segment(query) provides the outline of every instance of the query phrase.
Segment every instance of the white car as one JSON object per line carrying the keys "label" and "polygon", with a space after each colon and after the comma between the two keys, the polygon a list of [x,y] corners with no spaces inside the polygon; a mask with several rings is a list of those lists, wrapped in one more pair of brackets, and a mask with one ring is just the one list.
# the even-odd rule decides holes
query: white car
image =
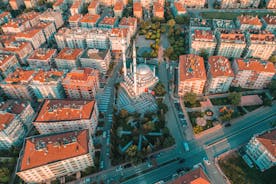
{"label": "white car", "polygon": [[122,166],[120,166],[116,168],[117,173],[118,172],[122,170],[123,169]]}
{"label": "white car", "polygon": [[206,165],[211,165],[211,162],[207,159],[209,158],[204,157],[203,160]]}

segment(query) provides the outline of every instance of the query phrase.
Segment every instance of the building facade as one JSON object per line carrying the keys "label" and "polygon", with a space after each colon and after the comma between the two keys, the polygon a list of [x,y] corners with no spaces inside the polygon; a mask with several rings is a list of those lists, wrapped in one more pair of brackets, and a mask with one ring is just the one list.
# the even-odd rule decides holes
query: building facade
{"label": "building facade", "polygon": [[259,20],[258,16],[242,15],[240,16],[238,16],[237,19],[236,23],[237,25],[240,29],[240,30],[244,31],[251,30],[260,30],[262,27],[262,23],[260,19]]}
{"label": "building facade", "polygon": [[79,59],[84,50],[80,49],[77,49],[65,48],[60,51],[55,59],[55,62],[58,69],[63,70],[71,70],[76,68],[80,66],[80,64]]}
{"label": "building facade", "polygon": [[54,58],[57,54],[57,50],[55,49],[38,48],[40,49],[36,49],[27,59],[27,61],[30,67],[34,70],[42,69],[43,70],[49,70],[56,65],[54,63]]}
{"label": "building facade", "polygon": [[137,28],[137,18],[131,17],[123,17],[120,22],[119,24],[119,28],[127,28],[130,33],[131,38],[136,32]]}
{"label": "building facade", "polygon": [[16,69],[21,67],[15,55],[7,54],[0,54],[0,76],[2,76],[2,78],[8,77],[7,76],[11,73],[13,73]]}
{"label": "building facade", "polygon": [[19,41],[26,41],[31,43],[33,47],[33,49],[37,49],[43,44],[46,42],[46,39],[43,33],[43,30],[41,29],[34,29],[20,33],[17,33],[15,37],[16,40]]}

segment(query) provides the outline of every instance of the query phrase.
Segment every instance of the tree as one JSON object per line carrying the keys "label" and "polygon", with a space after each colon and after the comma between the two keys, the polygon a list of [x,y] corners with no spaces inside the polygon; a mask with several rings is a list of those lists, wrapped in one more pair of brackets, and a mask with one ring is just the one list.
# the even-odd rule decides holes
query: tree
{"label": "tree", "polygon": [[241,93],[235,92],[233,92],[228,95],[228,99],[230,103],[230,104],[235,106],[239,105],[241,100],[241,95],[242,97]]}
{"label": "tree", "polygon": [[126,151],[126,154],[130,157],[135,157],[137,155],[138,149],[136,145],[134,145],[130,146]]}
{"label": "tree", "polygon": [[275,63],[276,63],[276,55],[274,55],[270,57],[269,60],[270,62]]}
{"label": "tree", "polygon": [[184,95],[184,102],[186,102],[190,104],[192,106],[194,106],[195,105],[197,100],[196,97],[197,97],[195,93],[191,92],[187,93]]}
{"label": "tree", "polygon": [[165,50],[164,55],[169,58],[170,58],[174,51],[172,47],[169,47]]}
{"label": "tree", "polygon": [[164,96],[166,93],[165,86],[159,81],[155,86],[153,90],[154,91],[156,96],[161,97],[159,96]]}
{"label": "tree", "polygon": [[165,138],[165,139],[163,143],[163,146],[166,147],[172,146],[175,142],[173,138],[172,137],[169,137]]}
{"label": "tree", "polygon": [[164,25],[162,25],[160,31],[162,32],[160,33],[165,33],[166,31],[166,26]]}
{"label": "tree", "polygon": [[175,20],[177,24],[188,24],[190,20],[190,17],[185,15],[179,15],[175,17]]}
{"label": "tree", "polygon": [[194,133],[197,134],[203,131],[203,127],[198,125],[196,125],[193,129]]}
{"label": "tree", "polygon": [[276,97],[276,80],[273,80],[268,86],[268,88],[271,94],[275,99]]}
{"label": "tree", "polygon": [[128,115],[128,111],[124,109],[123,108],[120,112],[120,117],[122,118],[126,118]]}
{"label": "tree", "polygon": [[168,26],[172,28],[173,27],[174,27],[176,23],[174,19],[170,19],[167,23]]}

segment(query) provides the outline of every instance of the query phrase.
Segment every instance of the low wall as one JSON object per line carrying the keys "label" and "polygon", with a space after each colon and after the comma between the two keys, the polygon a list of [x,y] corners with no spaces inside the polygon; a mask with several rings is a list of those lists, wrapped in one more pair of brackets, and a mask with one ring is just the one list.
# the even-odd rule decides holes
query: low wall
{"label": "low wall", "polygon": [[198,139],[206,135],[217,131],[221,129],[222,127],[222,125],[220,124],[216,125],[215,126],[204,131],[198,134],[195,134],[195,138]]}

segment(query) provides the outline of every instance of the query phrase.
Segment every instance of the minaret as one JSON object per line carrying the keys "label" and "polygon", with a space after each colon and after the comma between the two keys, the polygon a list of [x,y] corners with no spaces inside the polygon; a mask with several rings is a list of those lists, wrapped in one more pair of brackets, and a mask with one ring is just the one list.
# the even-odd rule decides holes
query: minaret
{"label": "minaret", "polygon": [[137,70],[136,55],[136,50],[135,41],[133,41],[133,71],[134,69],[133,73],[134,71],[133,77],[134,75],[134,92],[136,96],[137,93],[137,73],[136,68]]}
{"label": "minaret", "polygon": [[127,71],[126,62],[126,55],[125,57],[126,47],[125,49],[126,45],[125,40],[123,37],[123,33],[122,35],[122,52],[123,56],[122,54],[123,58],[123,65],[124,79],[127,75]]}

